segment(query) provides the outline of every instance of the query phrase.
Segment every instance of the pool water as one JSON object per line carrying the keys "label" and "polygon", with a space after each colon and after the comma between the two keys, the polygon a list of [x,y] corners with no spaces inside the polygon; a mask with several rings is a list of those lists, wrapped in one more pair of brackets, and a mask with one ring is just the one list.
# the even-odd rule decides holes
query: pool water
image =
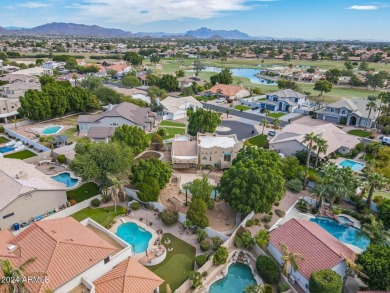
{"label": "pool water", "polygon": [[52,126],[44,128],[41,132],[42,134],[47,135],[56,134],[61,128],[61,126],[57,126],[59,125],[56,126]]}
{"label": "pool water", "polygon": [[249,266],[244,264],[236,263],[229,266],[228,273],[225,277],[215,282],[210,286],[209,293],[233,293],[244,292],[245,287],[249,285],[256,284],[256,280],[254,278],[251,270]]}
{"label": "pool water", "polygon": [[126,242],[132,246],[135,253],[140,253],[145,251],[148,247],[149,242],[152,237],[152,234],[141,227],[134,223],[128,222],[130,223],[125,223],[121,225],[117,228],[117,235]]}
{"label": "pool water", "polygon": [[344,168],[346,168],[348,167],[354,171],[360,171],[365,165],[365,164],[357,162],[350,160],[345,160],[338,164]]}
{"label": "pool water", "polygon": [[64,184],[68,187],[72,187],[76,184],[78,183],[78,179],[74,178],[71,177],[70,173],[66,172],[59,174],[51,177],[52,179],[56,181]]}
{"label": "pool water", "polygon": [[353,221],[349,220],[347,217],[341,216],[337,216],[338,219],[341,224],[353,224]]}
{"label": "pool water", "polygon": [[0,153],[4,153],[13,151],[15,148],[11,147],[1,147],[0,149]]}
{"label": "pool water", "polygon": [[[273,81],[261,78],[256,76],[255,74],[259,73],[262,71],[257,69],[239,68],[231,68],[230,71],[231,71],[233,76],[249,78],[250,82],[257,84],[270,85],[274,85],[278,84]],[[204,71],[211,72],[217,72],[215,73],[221,72],[222,69],[217,67],[205,67]]]}
{"label": "pool water", "polygon": [[361,237],[358,241],[356,238],[360,230],[354,227],[353,227],[338,223],[336,221],[329,219],[320,217],[310,219],[311,222],[315,222],[332,235],[340,241],[347,244],[351,244],[358,247],[364,251],[370,243],[369,239],[365,237]]}

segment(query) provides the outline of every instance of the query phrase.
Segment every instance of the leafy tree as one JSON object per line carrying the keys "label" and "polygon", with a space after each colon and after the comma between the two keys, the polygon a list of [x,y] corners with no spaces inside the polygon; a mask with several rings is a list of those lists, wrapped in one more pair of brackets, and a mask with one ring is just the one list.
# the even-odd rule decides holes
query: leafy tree
{"label": "leafy tree", "polygon": [[147,178],[151,177],[156,179],[159,185],[160,189],[163,189],[170,180],[172,171],[169,165],[155,158],[151,158],[146,160],[141,160],[138,165],[133,166],[131,179],[134,184],[139,184],[143,182],[148,183]]}
{"label": "leafy tree", "polygon": [[214,133],[216,129],[217,126],[222,123],[221,117],[221,113],[214,112],[202,109],[197,109],[196,111],[192,113],[189,117],[188,132],[190,135],[195,136],[199,133]]}
{"label": "leafy tree", "polygon": [[387,199],[383,201],[377,207],[379,212],[378,219],[382,221],[386,229],[390,229],[390,199]]}
{"label": "leafy tree", "polygon": [[257,284],[253,284],[251,285],[247,285],[244,289],[243,293],[273,293],[273,288],[269,284],[261,285]]}
{"label": "leafy tree", "polygon": [[[26,282],[24,281],[24,277],[29,277],[24,274],[27,267],[37,259],[32,257],[28,259],[16,268],[8,259],[0,259],[0,268],[2,279],[1,277],[0,284],[6,292],[27,292],[26,286]],[[13,281],[7,281],[11,279]]]}
{"label": "leafy tree", "polygon": [[151,139],[151,143],[153,147],[154,145],[159,151],[163,146],[163,140],[161,136],[159,134],[155,133],[155,135],[154,133]]}
{"label": "leafy tree", "polygon": [[207,210],[207,206],[205,202],[201,199],[193,199],[190,204],[187,213],[187,220],[189,220],[192,224],[197,226],[201,228],[204,228],[208,226],[208,219],[206,214]]}
{"label": "leafy tree", "polygon": [[211,195],[212,192],[214,187],[208,182],[208,180],[207,176],[203,176],[203,178],[201,179],[196,179],[190,183],[189,187],[188,189],[191,194],[193,199],[198,198],[203,200],[209,207],[214,204]]}
{"label": "leafy tree", "polygon": [[99,87],[96,89],[93,92],[97,98],[101,103],[105,105],[110,104],[118,104],[122,102],[122,98],[121,94],[120,94],[111,88],[106,87],[102,86],[104,87]]}
{"label": "leafy tree", "polygon": [[273,203],[281,199],[285,193],[284,186],[285,180],[281,169],[282,165],[280,157],[276,152],[254,147],[246,147],[241,149],[236,158],[233,162],[233,166],[228,170],[224,172],[220,182],[220,193],[222,198],[238,211],[244,214],[248,214],[252,211],[257,213],[264,212],[268,212],[271,208]]}
{"label": "leafy tree", "polygon": [[370,243],[372,244],[383,245],[389,245],[389,242],[388,237],[390,237],[390,231],[387,231],[384,225],[381,220],[377,221],[373,215],[369,215],[368,218],[367,222],[363,223],[359,232],[356,238],[359,239],[363,237],[370,239]]}
{"label": "leafy tree", "polygon": [[255,243],[255,241],[252,237],[251,233],[248,231],[239,231],[234,238],[234,245],[239,248],[242,248],[251,249]]}
{"label": "leafy tree", "polygon": [[124,55],[123,59],[128,62],[132,65],[134,66],[138,66],[142,65],[143,59],[143,57],[138,54],[134,52],[128,52]]}
{"label": "leafy tree", "polygon": [[67,56],[67,60],[64,62],[66,62],[64,68],[68,70],[74,70],[77,66],[77,62],[75,58],[73,57],[71,57]]}
{"label": "leafy tree", "polygon": [[312,59],[311,57],[312,61],[318,61],[319,59],[319,54],[317,53],[313,53],[312,55]]}
{"label": "leafy tree", "polygon": [[342,75],[340,70],[336,68],[335,69],[331,69],[325,72],[325,76],[327,81],[331,82],[333,84],[337,84],[339,80],[339,77]]}
{"label": "leafy tree", "polygon": [[111,174],[113,175],[129,171],[133,161],[133,153],[130,147],[128,147],[121,143],[116,142],[106,143],[102,142],[100,143],[96,143],[85,140],[80,140],[75,147],[76,154],[74,160],[71,162],[70,167],[76,174],[86,181],[95,179],[99,179],[107,183],[107,176]]}
{"label": "leafy tree", "polygon": [[90,91],[91,92],[93,92],[97,90],[103,86],[101,78],[92,76],[87,76],[86,78],[81,81],[80,86]]}
{"label": "leafy tree", "polygon": [[194,289],[202,286],[202,274],[199,272],[195,271],[191,271],[189,274],[189,278],[192,282],[192,288],[194,288]]}
{"label": "leafy tree", "polygon": [[232,84],[233,82],[233,78],[230,69],[226,68],[219,73],[210,77],[210,80],[213,85],[217,84],[215,83],[224,84]]}
{"label": "leafy tree", "polygon": [[181,96],[194,96],[194,94],[195,94],[192,86],[188,86],[190,87],[184,87],[181,92]]}
{"label": "leafy tree", "polygon": [[324,95],[323,94],[323,92],[327,93],[331,91],[332,89],[332,83],[326,80],[320,80],[315,83],[314,90],[319,91],[320,91],[320,96]]}
{"label": "leafy tree", "polygon": [[150,177],[146,177],[143,181],[137,184],[137,187],[139,191],[138,195],[139,199],[145,202],[157,202],[159,197],[160,189],[159,183],[158,182],[156,178]]}
{"label": "leafy tree", "polygon": [[309,168],[310,164],[310,160],[311,154],[315,144],[317,137],[312,131],[311,133],[305,134],[303,142],[303,144],[307,144],[307,150],[308,148],[306,163],[306,167],[304,181],[303,187],[306,189],[308,173]]}
{"label": "leafy tree", "polygon": [[313,272],[310,277],[309,283],[310,293],[341,293],[342,289],[343,281],[340,275],[338,275],[335,271],[328,269],[319,271]]}
{"label": "leafy tree", "polygon": [[205,255],[198,255],[197,257],[196,255],[195,261],[196,263],[199,268],[203,266],[207,261],[207,256]]}
{"label": "leafy tree", "polygon": [[148,94],[152,100],[158,98],[163,99],[168,96],[167,91],[156,86],[151,86],[148,90]]}
{"label": "leafy tree", "polygon": [[224,264],[227,262],[228,256],[228,251],[226,247],[222,246],[220,246],[217,250],[213,257],[213,264],[218,265]]}
{"label": "leafy tree", "polygon": [[353,65],[351,61],[348,60],[344,62],[344,66],[349,70],[352,70],[353,69]]}
{"label": "leafy tree", "polygon": [[212,238],[213,246],[213,250],[215,251],[223,244],[223,240],[220,237],[216,236]]}
{"label": "leafy tree", "polygon": [[154,63],[155,65],[160,62],[160,56],[156,53],[155,53],[151,55],[150,58],[150,62]]}
{"label": "leafy tree", "polygon": [[[45,62],[44,59],[38,58],[40,59],[36,59],[35,62],[36,66],[42,66],[44,63]],[[1,56],[0,59],[2,59]]]}
{"label": "leafy tree", "polygon": [[174,224],[178,221],[178,216],[179,218],[178,212],[173,210],[167,209],[165,209],[161,214],[161,218],[164,224],[168,226],[170,226]]}
{"label": "leafy tree", "polygon": [[177,78],[181,78],[185,76],[185,71],[182,69],[180,69],[175,72]]}
{"label": "leafy tree", "polygon": [[176,77],[172,75],[168,74],[164,74],[159,81],[158,85],[160,88],[165,90],[169,92],[170,91],[174,91],[178,89],[179,85],[179,83]]}
{"label": "leafy tree", "polygon": [[132,75],[126,75],[121,81],[122,85],[129,87],[134,87],[141,86],[141,81],[136,77]]}
{"label": "leafy tree", "polygon": [[367,199],[367,203],[370,204],[372,200],[373,194],[376,189],[381,189],[388,185],[388,180],[382,175],[378,173],[369,171],[365,173],[364,172],[365,178],[368,182],[370,186],[369,193]]}
{"label": "leafy tree", "polygon": [[285,53],[283,57],[283,59],[285,62],[289,62],[291,59],[291,54],[289,53]]}
{"label": "leafy tree", "polygon": [[46,74],[45,74],[41,76],[40,75],[39,79],[41,86],[44,86],[49,83],[54,83],[56,81],[54,77],[50,75]]}
{"label": "leafy tree", "polygon": [[160,81],[160,77],[154,74],[147,74],[146,79],[149,86],[158,86]]}
{"label": "leafy tree", "polygon": [[279,246],[282,252],[283,270],[284,273],[287,277],[288,278],[291,273],[291,270],[295,271],[294,272],[298,271],[298,266],[297,261],[304,261],[304,259],[302,255],[298,253],[294,253],[290,251],[286,245],[282,243],[279,243]]}
{"label": "leafy tree", "polygon": [[373,88],[374,90],[374,91],[378,88],[382,88],[385,86],[385,82],[387,77],[387,73],[382,71],[379,72],[375,74],[368,74],[366,75],[366,79],[367,85]]}
{"label": "leafy tree", "polygon": [[280,281],[281,273],[279,265],[272,257],[263,255],[261,255],[257,257],[256,264],[256,268],[261,278],[267,283],[272,284],[276,284]]}
{"label": "leafy tree", "polygon": [[198,58],[194,61],[193,65],[193,69],[196,77],[198,76],[200,72],[204,70],[205,68],[200,58]]}
{"label": "leafy tree", "polygon": [[255,235],[254,239],[256,243],[259,247],[266,247],[268,244],[269,239],[270,235],[269,235],[267,230],[263,229],[262,230],[258,230],[260,231]]}
{"label": "leafy tree", "polygon": [[368,71],[368,63],[366,61],[362,61],[359,65],[359,70],[366,71]]}
{"label": "leafy tree", "polygon": [[284,175],[285,179],[289,180],[297,178],[302,179],[303,177],[303,168],[300,164],[299,160],[295,157],[286,157],[281,160],[282,164],[282,171]]}
{"label": "leafy tree", "polygon": [[116,127],[115,132],[112,138],[113,141],[118,141],[123,142],[127,145],[132,148],[135,155],[139,154],[147,148],[149,144],[145,133],[142,129],[136,126],[123,125],[119,127]]}

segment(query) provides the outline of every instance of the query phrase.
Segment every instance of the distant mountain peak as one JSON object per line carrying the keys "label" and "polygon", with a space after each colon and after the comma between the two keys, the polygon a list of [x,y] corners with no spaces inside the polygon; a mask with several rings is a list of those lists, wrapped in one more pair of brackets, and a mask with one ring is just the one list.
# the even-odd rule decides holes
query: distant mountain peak
{"label": "distant mountain peak", "polygon": [[249,35],[238,30],[215,30],[204,27],[201,27],[200,29],[187,31],[186,36],[194,36],[192,37],[207,39],[211,38],[216,37],[224,39],[252,39]]}

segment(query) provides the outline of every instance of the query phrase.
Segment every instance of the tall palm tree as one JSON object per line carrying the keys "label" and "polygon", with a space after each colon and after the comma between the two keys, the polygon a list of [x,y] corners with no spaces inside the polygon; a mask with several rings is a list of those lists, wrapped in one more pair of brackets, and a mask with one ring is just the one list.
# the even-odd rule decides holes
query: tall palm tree
{"label": "tall palm tree", "polygon": [[[31,257],[18,267],[14,267],[12,263],[7,259],[0,259],[0,269],[2,273],[2,276],[5,277],[4,280],[0,277],[0,285],[2,285],[7,284],[9,293],[10,292],[27,292],[25,284],[26,284],[23,280],[24,273],[27,266],[34,262],[37,258]],[[6,282],[7,277],[8,278],[15,280],[20,280],[18,281],[10,282]]]}
{"label": "tall palm tree", "polygon": [[317,150],[315,165],[315,169],[317,169],[319,160],[319,157],[320,153],[324,153],[325,154],[327,150],[328,146],[327,141],[321,137],[319,136],[317,136],[315,140],[316,145],[312,148],[316,150]]}
{"label": "tall palm tree", "polygon": [[306,142],[308,150],[306,165],[305,175],[304,180],[304,184],[303,189],[306,189],[308,173],[310,162],[311,153],[313,149],[316,139],[317,136],[312,132],[311,133],[305,134],[303,142],[305,144]]}
{"label": "tall palm tree", "polygon": [[125,189],[124,188],[124,184],[126,184],[126,182],[119,179],[111,175],[108,175],[108,179],[111,184],[110,192],[111,194],[111,198],[114,200],[115,212],[116,210],[117,201],[121,199],[124,201],[126,197]]}
{"label": "tall palm tree", "polygon": [[374,191],[377,189],[381,189],[387,186],[388,185],[388,181],[387,178],[380,174],[375,172],[370,172],[370,171],[365,174],[366,178],[370,185],[369,193],[367,199],[367,203],[370,204],[371,204],[372,199]]}
{"label": "tall palm tree", "polygon": [[377,109],[377,106],[376,99],[374,100],[369,100],[367,104],[366,105],[366,110],[368,110],[369,111],[367,120],[366,121],[365,129],[367,129],[371,113],[371,112],[373,109]]}
{"label": "tall palm tree", "polygon": [[286,276],[288,278],[291,273],[291,270],[294,270],[295,273],[299,268],[298,267],[297,261],[303,261],[304,259],[302,255],[298,253],[294,253],[289,251],[288,247],[284,244],[283,243],[279,243],[279,247],[280,247],[282,251],[283,271],[283,272]]}
{"label": "tall palm tree", "polygon": [[225,110],[227,118],[229,118],[230,110],[231,109],[226,109],[226,112]]}
{"label": "tall palm tree", "polygon": [[74,86],[77,86],[77,81],[78,77],[77,74],[73,74],[72,77],[72,78],[74,81]]}
{"label": "tall palm tree", "polygon": [[274,118],[272,122],[272,123],[274,126],[278,126],[280,124],[280,120],[278,118]]}
{"label": "tall palm tree", "polygon": [[383,145],[379,142],[375,142],[371,144],[370,144],[371,149],[373,158],[375,159],[377,154],[383,147]]}
{"label": "tall palm tree", "polygon": [[317,197],[318,201],[317,204],[317,208],[320,208],[322,205],[323,199],[326,194],[328,190],[326,185],[322,184],[316,184],[312,192],[312,196],[313,196]]}
{"label": "tall palm tree", "polygon": [[267,117],[270,113],[270,110],[266,109],[264,109],[264,113]]}
{"label": "tall palm tree", "polygon": [[370,221],[370,223],[365,223],[362,225],[360,230],[356,237],[357,241],[358,240],[363,237],[368,238],[370,239],[370,243],[372,244],[383,245],[388,245],[389,243],[388,237],[390,237],[390,231],[385,229],[385,228],[382,221],[377,221],[374,215],[369,215]]}
{"label": "tall palm tree", "polygon": [[262,119],[260,125],[262,125],[263,126],[262,131],[262,136],[264,134],[264,130],[266,125],[268,124],[268,120],[264,119]]}

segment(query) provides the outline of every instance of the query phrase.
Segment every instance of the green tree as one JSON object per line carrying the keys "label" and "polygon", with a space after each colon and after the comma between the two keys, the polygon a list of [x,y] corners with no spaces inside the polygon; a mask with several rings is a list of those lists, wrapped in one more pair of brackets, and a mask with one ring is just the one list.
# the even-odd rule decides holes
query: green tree
{"label": "green tree", "polygon": [[368,63],[366,61],[362,61],[359,65],[359,70],[364,71],[368,71]]}
{"label": "green tree", "polygon": [[151,158],[146,160],[141,160],[138,165],[134,165],[132,169],[132,174],[131,179],[133,184],[138,184],[142,182],[148,183],[147,179],[150,177],[155,178],[159,184],[161,190],[163,189],[170,180],[172,171],[171,167],[167,164],[158,159],[154,158]]}
{"label": "green tree", "polygon": [[64,68],[71,71],[75,69],[77,66],[77,62],[75,58],[73,57],[71,57],[67,56],[67,60],[64,62],[66,62]]}
{"label": "green tree", "polygon": [[207,176],[203,176],[202,179],[196,179],[190,183],[188,189],[191,194],[193,199],[198,198],[203,200],[208,206],[209,207],[214,205],[213,200],[211,197],[211,194],[214,188],[208,181],[208,180]]}
{"label": "green tree", "polygon": [[93,92],[97,90],[102,87],[103,87],[102,80],[101,78],[92,76],[87,76],[86,78],[81,81],[80,86],[90,91],[91,92]]}
{"label": "green tree", "polygon": [[[0,269],[1,273],[0,286],[4,288],[7,292],[27,292],[26,287],[26,282],[24,281],[24,277],[29,277],[24,274],[27,267],[37,259],[32,257],[28,259],[16,268],[8,259],[0,259]],[[7,280],[12,280],[11,282]]]}
{"label": "green tree", "polygon": [[327,93],[331,91],[332,89],[332,83],[326,80],[320,80],[315,83],[314,90],[319,91],[320,91],[320,96],[324,95],[323,94],[323,92]]}
{"label": "green tree", "polygon": [[255,235],[254,239],[256,243],[259,247],[266,247],[268,244],[270,235],[269,235],[267,230],[263,229],[262,229]]}
{"label": "green tree", "polygon": [[342,289],[343,281],[340,275],[338,275],[335,271],[328,269],[319,271],[313,272],[310,277],[309,283],[310,293],[341,293]]}
{"label": "green tree", "polygon": [[197,109],[196,111],[192,113],[189,117],[189,121],[187,130],[190,135],[195,136],[199,133],[214,133],[216,129],[216,127],[222,123],[221,117],[221,113],[214,112],[202,109]]}
{"label": "green tree", "polygon": [[317,137],[312,131],[311,133],[305,134],[303,142],[303,144],[307,144],[307,150],[308,148],[306,163],[306,167],[304,181],[303,187],[306,189],[307,183],[308,173],[310,164],[310,160],[311,154],[315,144]]}
{"label": "green tree", "polygon": [[383,245],[389,245],[389,242],[388,237],[390,237],[390,232],[386,230],[385,226],[381,220],[376,220],[376,219],[373,215],[369,215],[368,218],[369,220],[365,223],[363,223],[359,232],[356,238],[359,239],[364,237],[370,239],[370,243],[372,244]]}
{"label": "green tree", "polygon": [[121,81],[122,85],[129,87],[134,87],[141,86],[141,81],[136,77],[132,75],[126,75]]}
{"label": "green tree", "polygon": [[137,184],[137,187],[139,191],[138,194],[139,199],[145,202],[157,202],[159,197],[160,189],[159,183],[158,183],[157,179],[156,179],[152,177],[146,177],[143,181]]}
{"label": "green tree", "polygon": [[379,190],[387,186],[388,186],[388,180],[382,175],[378,173],[369,171],[363,175],[365,175],[365,178],[368,182],[370,186],[369,193],[367,199],[367,203],[369,204],[371,203],[374,191],[379,189]]}
{"label": "green tree", "polygon": [[276,152],[255,147],[250,146],[241,149],[233,163],[232,167],[228,170],[224,172],[220,182],[220,196],[236,210],[244,214],[248,214],[252,211],[257,213],[264,212],[268,212],[271,208],[273,203],[283,198],[285,192],[284,185],[285,181],[282,170],[281,158]]}
{"label": "green tree", "polygon": [[300,164],[299,160],[295,157],[286,157],[281,160],[282,164],[282,171],[285,179],[288,180],[294,179],[299,178],[297,179],[302,179],[304,173],[303,168]]}
{"label": "green tree", "polygon": [[123,125],[119,127],[116,127],[115,132],[112,138],[112,141],[118,141],[123,142],[127,145],[132,148],[135,155],[139,154],[147,148],[149,144],[145,133],[142,129],[136,126],[133,126]]}
{"label": "green tree", "polygon": [[207,206],[205,202],[201,199],[193,199],[190,204],[187,213],[187,220],[189,220],[192,224],[198,226],[196,227],[204,228],[208,226],[208,218],[206,214],[207,210]]}
{"label": "green tree", "polygon": [[363,267],[363,271],[369,278],[364,278],[364,282],[368,285],[371,290],[381,290],[390,291],[390,246],[376,245],[371,245],[368,246],[367,250],[362,253],[358,255],[357,263]]}
{"label": "green tree", "polygon": [[143,59],[143,57],[138,54],[134,52],[128,52],[124,55],[123,59],[128,62],[132,65],[134,66],[138,66],[142,65]]}
{"label": "green tree", "polygon": [[266,119],[262,119],[260,123],[261,126],[262,124],[262,135],[264,135],[264,130],[266,125],[268,125],[268,120]]}
{"label": "green tree", "polygon": [[[45,62],[44,59],[39,58],[35,60],[35,65],[38,66],[42,66],[44,63]],[[1,56],[0,58],[1,60]]]}
{"label": "green tree", "polygon": [[311,57],[312,61],[318,61],[319,59],[319,54],[317,53],[313,53],[312,55],[312,59]]}
{"label": "green tree", "polygon": [[174,91],[178,89],[179,85],[179,83],[176,77],[172,75],[168,74],[164,74],[159,81],[158,85],[160,88],[165,90],[169,92],[170,91]]}
{"label": "green tree", "polygon": [[353,69],[353,65],[351,61],[348,60],[344,62],[344,66],[349,70],[352,70]]}
{"label": "green tree", "polygon": [[237,232],[234,238],[234,245],[239,248],[242,248],[251,249],[255,243],[255,241],[252,237],[251,233],[249,231],[243,230],[245,231],[241,231]]}
{"label": "green tree", "polygon": [[[366,105],[366,110],[370,111],[369,112],[368,115],[368,119],[372,118],[371,117],[371,113],[373,109],[376,110],[377,108],[376,98],[377,97],[373,96],[374,99],[369,99]],[[365,130],[366,130],[369,124],[369,122],[367,119],[365,125]]]}
{"label": "green tree", "polygon": [[281,273],[279,265],[272,257],[264,255],[261,255],[257,257],[256,262],[256,268],[260,276],[264,282],[271,284],[276,284],[280,281]]}
{"label": "green tree", "polygon": [[325,76],[327,81],[331,82],[333,84],[337,84],[339,80],[339,77],[342,75],[340,70],[335,68],[336,69],[331,69],[325,72]]}
{"label": "green tree", "polygon": [[196,77],[198,76],[200,72],[204,70],[205,68],[200,58],[198,58],[194,61],[193,65],[193,69]]}
{"label": "green tree", "polygon": [[390,230],[390,199],[385,199],[387,200],[383,200],[377,207],[379,212],[378,217],[378,219],[382,221],[386,229]]}
{"label": "green tree", "polygon": [[191,280],[192,284],[192,288],[194,288],[194,289],[202,286],[202,274],[199,272],[195,271],[191,271],[189,274],[189,279]]}
{"label": "green tree", "polygon": [[220,246],[217,250],[213,257],[213,261],[212,259],[214,265],[219,265],[224,264],[227,262],[228,256],[228,251],[226,247],[222,246]]}
{"label": "green tree", "polygon": [[313,149],[317,151],[316,155],[315,168],[319,167],[318,166],[319,159],[320,157],[320,153],[324,153],[325,154],[328,148],[328,146],[327,141],[323,138],[319,136],[316,136],[315,140],[315,144],[313,148]]}
{"label": "green tree", "polygon": [[291,60],[291,54],[289,53],[285,53],[283,57],[283,61],[288,62]]}
{"label": "green tree", "polygon": [[286,276],[288,279],[292,269],[295,272],[299,270],[297,262],[300,261],[304,261],[304,259],[302,255],[298,253],[294,253],[290,251],[286,245],[282,243],[279,243],[279,246],[282,252],[283,272]]}
{"label": "green tree", "polygon": [[155,65],[160,62],[160,56],[156,53],[155,53],[151,55],[150,58],[150,62],[154,63]]}
{"label": "green tree", "polygon": [[177,78],[181,78],[185,76],[185,71],[182,69],[180,69],[175,72]]}
{"label": "green tree", "polygon": [[376,91],[377,88],[382,88],[385,86],[385,82],[387,78],[388,74],[386,72],[382,71],[379,72],[375,74],[368,74],[366,75],[366,79],[367,85],[371,87]]}
{"label": "green tree", "polygon": [[278,88],[283,89],[291,89],[295,91],[299,91],[299,86],[293,81],[288,80],[284,79],[279,79],[278,82]]}
{"label": "green tree", "polygon": [[230,69],[226,68],[219,73],[210,77],[210,80],[213,85],[217,84],[215,83],[224,84],[232,84],[233,82],[233,78]]}

